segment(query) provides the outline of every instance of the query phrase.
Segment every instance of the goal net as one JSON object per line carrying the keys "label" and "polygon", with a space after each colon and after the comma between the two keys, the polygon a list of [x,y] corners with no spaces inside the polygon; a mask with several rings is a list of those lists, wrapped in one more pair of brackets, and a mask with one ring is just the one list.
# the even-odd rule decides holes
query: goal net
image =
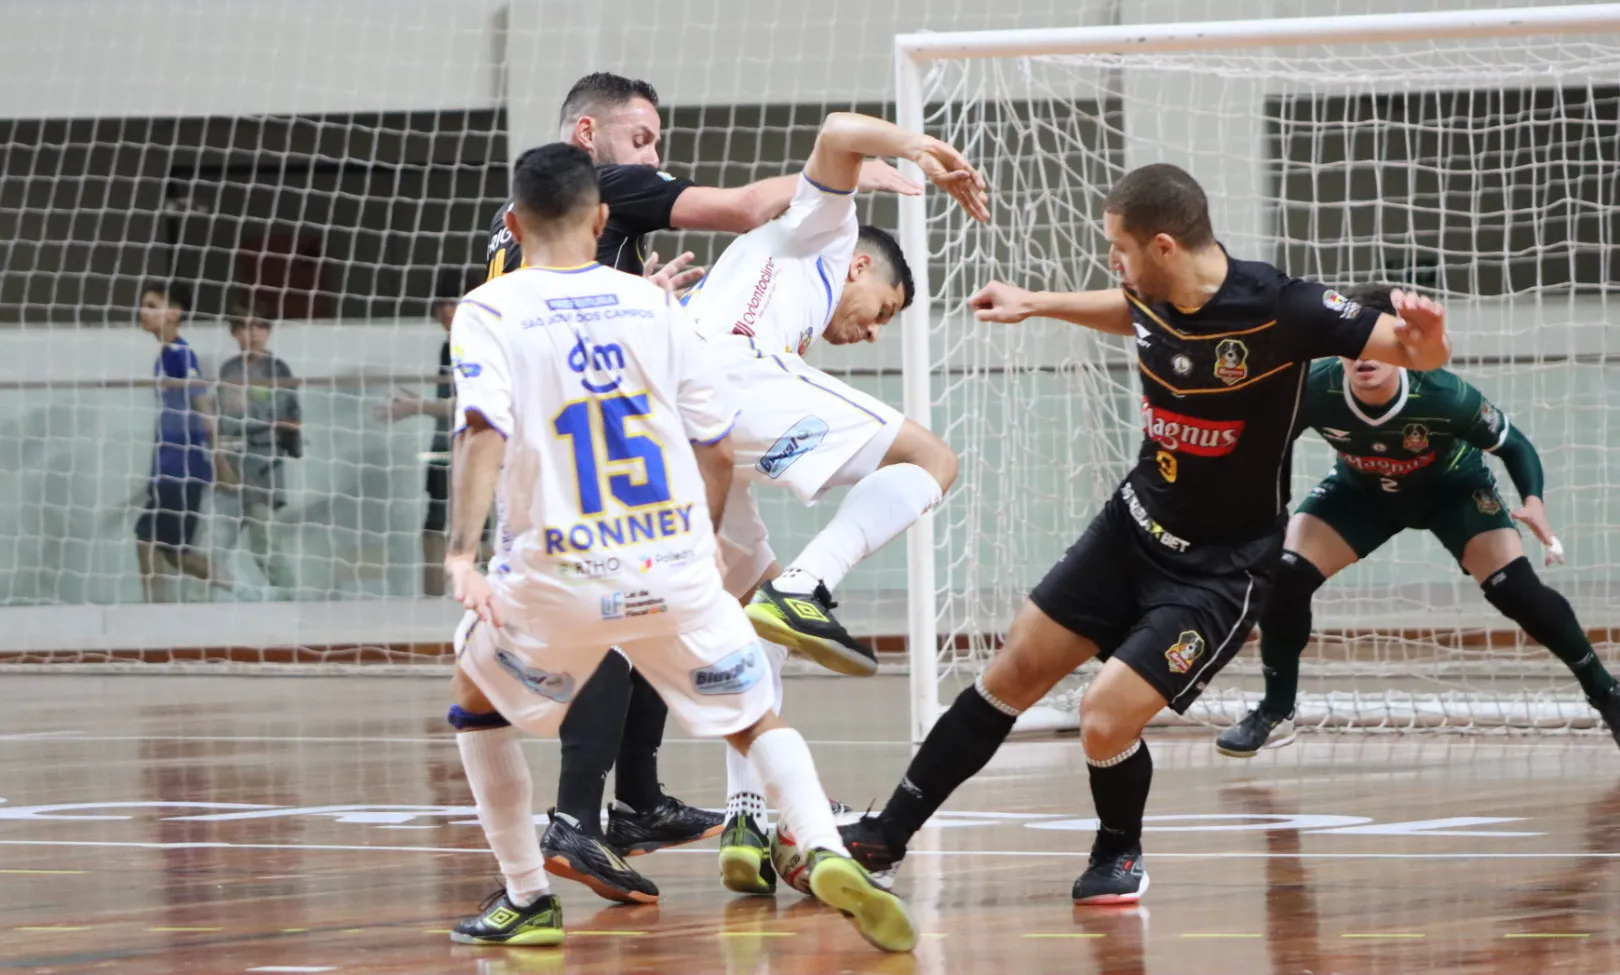
{"label": "goal net", "polygon": [[[1568,564],[1544,575],[1571,600],[1606,661],[1617,660],[1609,635],[1620,614],[1617,430],[1611,406],[1620,377],[1610,322],[1620,302],[1620,210],[1620,4],[1600,6],[902,37],[896,40],[901,117],[959,146],[984,167],[993,198],[992,224],[978,227],[937,198],[902,209],[902,227],[915,264],[926,249],[934,308],[906,319],[908,407],[962,454],[961,477],[911,558],[913,684],[916,734],[986,664],[1025,593],[1075,539],[1133,462],[1142,432],[1132,342],[1045,320],[1010,326],[976,324],[965,301],[985,280],[1000,279],[1037,289],[1077,290],[1111,286],[1100,206],[1112,180],[1135,165],[1168,160],[1189,169],[1209,192],[1217,234],[1231,253],[1334,284],[1400,282],[1445,299],[1456,350],[1453,367],[1493,398],[1536,443],[1547,469],[1547,510],[1568,550]],[[1315,600],[1316,635],[1302,663],[1301,723],[1358,728],[1592,728],[1595,719],[1564,666],[1498,615],[1433,537],[1410,531],[1329,583]],[[1188,717],[1215,725],[1237,718],[1259,696],[1258,657],[1252,645],[1212,685]],[[1072,729],[1086,668],[1023,719],[1024,731]],[[1298,500],[1330,466],[1332,453],[1310,433],[1295,452],[1293,495]]]}

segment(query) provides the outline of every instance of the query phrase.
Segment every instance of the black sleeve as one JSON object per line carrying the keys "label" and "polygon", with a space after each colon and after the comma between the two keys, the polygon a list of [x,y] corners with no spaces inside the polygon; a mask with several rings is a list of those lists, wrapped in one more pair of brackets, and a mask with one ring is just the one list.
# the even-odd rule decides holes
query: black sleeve
{"label": "black sleeve", "polygon": [[597,167],[602,201],[608,204],[613,218],[631,234],[642,234],[671,229],[670,218],[676,199],[688,188],[694,185],[690,180],[674,176],[650,166],[630,166],[609,165]]}
{"label": "black sleeve", "polygon": [[1279,290],[1275,318],[1293,359],[1306,360],[1332,356],[1359,357],[1366,344],[1381,313],[1347,298],[1322,283],[1300,279],[1289,279]]}
{"label": "black sleeve", "polygon": [[486,281],[494,280],[510,270],[516,269],[522,265],[521,249],[504,224],[504,215],[511,205],[509,201],[502,204],[495,212],[489,228],[489,236],[485,256],[487,271]]}

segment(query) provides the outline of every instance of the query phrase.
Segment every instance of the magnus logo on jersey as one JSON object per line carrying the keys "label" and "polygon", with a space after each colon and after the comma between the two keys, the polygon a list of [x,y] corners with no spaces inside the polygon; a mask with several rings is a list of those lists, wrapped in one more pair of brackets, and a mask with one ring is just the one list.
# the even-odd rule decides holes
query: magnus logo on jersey
{"label": "magnus logo on jersey", "polygon": [[1245,421],[1206,420],[1187,416],[1152,405],[1144,398],[1141,408],[1144,432],[1147,437],[1168,450],[1203,457],[1214,457],[1228,455],[1235,449],[1246,425]]}
{"label": "magnus logo on jersey", "polygon": [[829,425],[817,416],[806,416],[796,423],[767,449],[756,464],[756,470],[775,480],[801,457],[818,447],[829,432]]}
{"label": "magnus logo on jersey", "polygon": [[1427,449],[1429,445],[1429,429],[1421,423],[1409,423],[1403,429],[1403,447],[1406,451],[1416,453]]}
{"label": "magnus logo on jersey", "polygon": [[1171,672],[1178,675],[1187,673],[1198,659],[1205,653],[1205,640],[1197,631],[1187,630],[1180,633],[1177,642],[1165,651],[1166,661]]}
{"label": "magnus logo on jersey", "polygon": [[1214,368],[1214,375],[1229,386],[1244,380],[1248,376],[1247,359],[1249,351],[1242,341],[1234,339],[1226,339],[1219,342],[1216,347],[1216,360]]}
{"label": "magnus logo on jersey", "polygon": [[[1358,472],[1373,475],[1399,477],[1408,475],[1434,463],[1436,455],[1431,451],[1409,459],[1394,459],[1382,456],[1368,456],[1354,455],[1340,452],[1340,457],[1347,465]],[[1375,449],[1380,445],[1375,444]]]}
{"label": "magnus logo on jersey", "polygon": [[763,676],[766,668],[758,643],[752,643],[747,647],[733,653],[712,665],[691,671],[693,687],[699,694],[708,696],[744,693],[755,685]]}
{"label": "magnus logo on jersey", "polygon": [[520,658],[505,649],[497,649],[495,654],[498,665],[531,692],[564,705],[572,700],[576,683],[571,675],[553,673],[526,665]]}

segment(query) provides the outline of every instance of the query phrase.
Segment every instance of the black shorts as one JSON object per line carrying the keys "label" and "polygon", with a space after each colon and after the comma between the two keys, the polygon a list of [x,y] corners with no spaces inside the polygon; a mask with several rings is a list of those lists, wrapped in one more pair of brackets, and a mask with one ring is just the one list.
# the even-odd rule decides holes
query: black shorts
{"label": "black shorts", "polygon": [[1173,535],[1152,535],[1132,517],[1125,486],[1111,499],[1078,540],[1029,595],[1032,602],[1053,621],[1099,645],[1101,658],[1117,657],[1157,689],[1176,713],[1183,713],[1241,647],[1253,627],[1269,587],[1270,569],[1282,549],[1282,525],[1272,534],[1239,545],[1202,545],[1185,543]]}
{"label": "black shorts", "polygon": [[176,550],[187,548],[194,538],[202,505],[205,482],[199,479],[161,476],[148,481],[146,506],[135,524],[135,534],[138,539]]}
{"label": "black shorts", "polygon": [[428,464],[426,476],[427,509],[423,527],[424,532],[444,533],[447,529],[448,519],[448,504],[450,484],[450,469],[448,465],[440,464]]}

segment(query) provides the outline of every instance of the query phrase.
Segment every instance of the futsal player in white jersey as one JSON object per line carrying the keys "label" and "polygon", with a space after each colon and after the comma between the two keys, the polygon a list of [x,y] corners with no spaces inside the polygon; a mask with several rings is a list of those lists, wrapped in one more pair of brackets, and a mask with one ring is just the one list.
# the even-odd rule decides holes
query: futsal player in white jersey
{"label": "futsal player in white jersey", "polygon": [[[833,616],[831,591],[859,561],[901,533],[941,499],[956,475],[957,457],[943,441],[890,406],[806,363],[802,357],[819,338],[836,345],[876,340],[883,325],[915,298],[911,272],[895,239],[881,229],[860,226],[853,198],[865,157],[907,157],[978,220],[989,219],[983,179],[953,147],[876,118],[837,112],[825,119],[790,206],[782,215],[734,241],[688,297],[688,309],[711,357],[737,396],[741,411],[733,432],[738,476],[731,489],[720,530],[728,591],[744,600],[756,631],[769,642],[774,684],[787,646],[838,672],[866,675],[876,672],[876,659]],[[775,890],[763,832],[764,797],[747,764],[733,757],[728,766],[727,824],[722,833],[721,872],[726,887],[749,894]],[[784,486],[809,505],[833,487],[852,487],[830,522],[783,572],[777,565],[749,488],[753,483]]]}
{"label": "futsal player in white jersey", "polygon": [[[560,900],[549,893],[532,811],[532,782],[517,739],[518,730],[554,735],[575,692],[613,645],[619,647],[694,735],[725,738],[749,763],[811,854],[811,885],[816,897],[851,916],[864,937],[886,951],[911,951],[917,934],[903,903],[871,882],[843,848],[803,737],[774,716],[768,665],[739,603],[723,589],[714,533],[732,478],[734,401],[673,297],[653,283],[594,264],[595,241],[607,217],[590,157],[577,147],[558,142],[523,154],[513,172],[514,207],[507,219],[531,266],[474,289],[460,304],[450,330],[457,397],[447,574],[468,613],[457,633],[453,723],[482,826],[506,881],[481,914],[456,924],[452,938],[468,944],[557,944],[563,937]],[[498,547],[487,578],[475,567],[477,544],[492,502],[499,512]]]}

